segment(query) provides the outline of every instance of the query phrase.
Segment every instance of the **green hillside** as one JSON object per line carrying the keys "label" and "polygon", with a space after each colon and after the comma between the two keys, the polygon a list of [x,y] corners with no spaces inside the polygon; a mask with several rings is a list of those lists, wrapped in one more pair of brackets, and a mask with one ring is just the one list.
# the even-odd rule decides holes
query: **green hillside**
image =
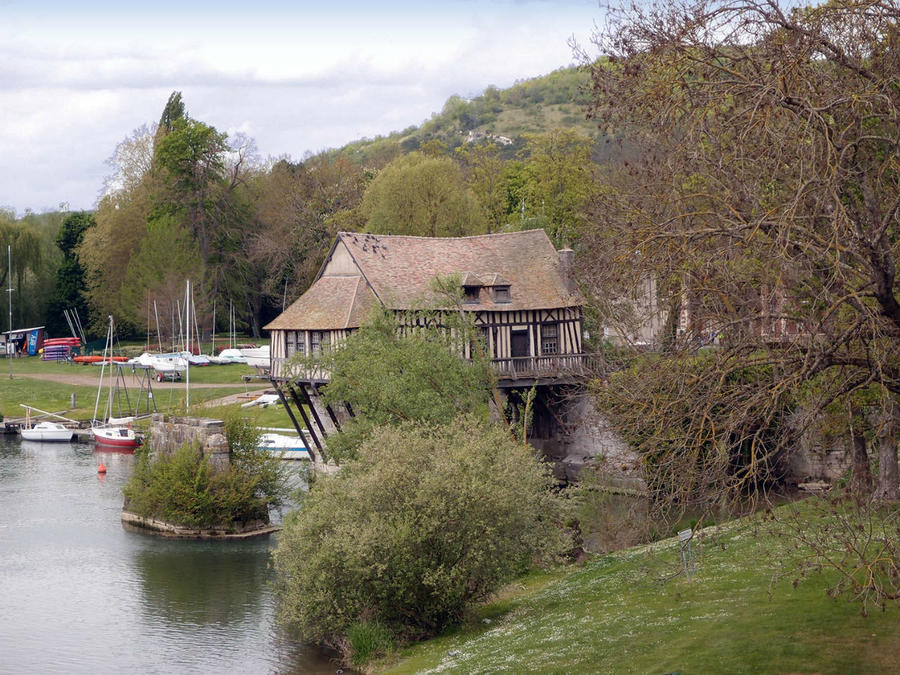
{"label": "green hillside", "polygon": [[371,139],[361,139],[331,152],[364,163],[383,161],[397,155],[419,149],[431,142],[439,142],[451,150],[468,141],[493,141],[505,149],[505,156],[512,157],[521,146],[523,134],[543,132],[555,128],[579,128],[592,137],[599,135],[596,127],[584,114],[585,88],[589,82],[588,73],[576,68],[562,68],[547,75],[519,82],[505,90],[490,86],[480,95],[470,99],[455,95],[448,99],[441,110],[422,124]]}
{"label": "green hillside", "polygon": [[[897,604],[889,604],[884,612],[872,606],[868,617],[862,617],[859,604],[829,598],[825,590],[837,580],[835,573],[814,574],[796,584],[797,570],[789,563],[796,554],[790,529],[753,517],[702,530],[693,542],[696,576],[692,581],[683,577],[678,538],[602,556],[579,569],[563,568],[548,574],[535,574],[512,585],[495,600],[479,608],[467,626],[407,649],[401,660],[385,668],[392,673],[487,673],[510,672],[549,673],[848,673],[897,672],[896,652],[900,646]],[[803,505],[799,514],[808,523],[814,523],[812,511]],[[790,506],[775,510],[785,516]]]}

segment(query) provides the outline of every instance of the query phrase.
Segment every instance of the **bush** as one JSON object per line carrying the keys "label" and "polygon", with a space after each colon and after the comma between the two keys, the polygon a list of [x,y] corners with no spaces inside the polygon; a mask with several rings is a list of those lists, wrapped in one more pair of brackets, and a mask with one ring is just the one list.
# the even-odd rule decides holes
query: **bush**
{"label": "bush", "polygon": [[298,511],[287,517],[274,558],[279,577],[282,619],[297,626],[307,639],[347,650],[350,627],[359,622],[381,624],[402,641],[432,635],[448,624],[459,621],[468,604],[486,597],[505,581],[525,571],[536,559],[553,560],[568,544],[557,524],[558,502],[550,490],[553,483],[546,466],[535,457],[530,447],[512,443],[506,434],[466,416],[449,427],[423,424],[376,428],[360,448],[358,458],[346,464],[338,475],[320,478]]}
{"label": "bush", "polygon": [[287,493],[285,478],[277,460],[258,450],[258,435],[254,429],[241,420],[226,423],[232,460],[227,470],[214,470],[203,450],[195,445],[185,445],[175,452],[154,457],[147,448],[139,450],[134,472],[123,489],[126,507],[141,516],[157,519],[183,526],[204,528],[221,527],[229,528],[235,523],[269,520],[269,507],[281,505]]}

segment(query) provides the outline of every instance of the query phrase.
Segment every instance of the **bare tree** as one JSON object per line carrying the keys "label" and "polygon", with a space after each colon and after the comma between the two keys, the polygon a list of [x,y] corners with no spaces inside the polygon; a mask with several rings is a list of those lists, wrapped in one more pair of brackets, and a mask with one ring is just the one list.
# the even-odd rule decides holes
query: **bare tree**
{"label": "bare tree", "polygon": [[[900,5],[894,0],[839,0],[808,8],[779,0],[668,0],[607,8],[607,21],[594,36],[601,58],[589,61],[594,95],[590,113],[606,131],[619,130],[624,142],[640,149],[639,160],[610,167],[595,213],[595,226],[581,240],[589,253],[583,276],[594,289],[626,294],[635,281],[656,280],[661,306],[682,316],[682,349],[717,334],[721,347],[694,376],[705,382],[701,395],[686,413],[691,436],[672,441],[668,449],[681,458],[702,448],[708,461],[722,452],[718,473],[733,489],[763,478],[786,443],[780,416],[799,403],[816,410],[867,391],[891,410],[900,388],[900,302],[897,295],[896,268],[900,227],[900,87]],[[898,498],[896,447],[886,430],[882,446],[879,494]],[[667,406],[644,409],[665,429]],[[673,379],[664,388],[670,401],[684,385]],[[656,366],[656,377],[666,378],[666,367]]]}

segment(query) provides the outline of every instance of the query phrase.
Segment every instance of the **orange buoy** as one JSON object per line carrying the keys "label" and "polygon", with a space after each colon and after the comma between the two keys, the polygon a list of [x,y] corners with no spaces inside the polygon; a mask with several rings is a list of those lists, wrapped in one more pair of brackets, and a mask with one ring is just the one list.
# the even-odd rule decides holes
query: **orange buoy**
{"label": "orange buoy", "polygon": [[107,470],[105,465],[101,462],[98,468],[98,474],[106,474]]}

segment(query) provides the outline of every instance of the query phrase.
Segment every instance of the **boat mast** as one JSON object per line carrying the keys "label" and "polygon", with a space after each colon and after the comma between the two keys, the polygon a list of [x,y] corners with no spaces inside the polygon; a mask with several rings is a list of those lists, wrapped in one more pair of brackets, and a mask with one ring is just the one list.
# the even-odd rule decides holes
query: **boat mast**
{"label": "boat mast", "polygon": [[159,322],[158,316],[157,305],[155,298],[153,304],[156,323],[158,342],[158,349],[161,353],[162,349],[162,340]]}
{"label": "boat mast", "polygon": [[9,367],[10,369],[9,378],[13,380],[13,371],[12,358],[13,354],[9,350],[9,343],[12,339],[12,295],[13,291],[12,284],[11,251],[11,245],[8,243],[8,266],[7,270],[8,282],[8,286],[7,291],[8,295],[9,317],[9,331],[5,347],[7,350],[7,357],[9,361]]}
{"label": "boat mast", "polygon": [[190,414],[190,358],[191,354],[190,343],[190,332],[191,324],[190,315],[191,299],[190,282],[188,278],[186,282],[185,321],[185,332],[187,352],[186,381],[186,415]]}
{"label": "boat mast", "polygon": [[101,371],[92,422],[92,427],[96,426],[97,420],[97,414],[99,406],[99,402],[103,384],[103,379],[105,370],[107,353],[107,348],[111,343],[111,338],[113,322],[112,316],[109,314],[109,324],[107,336],[104,348],[103,359],[101,363]]}

